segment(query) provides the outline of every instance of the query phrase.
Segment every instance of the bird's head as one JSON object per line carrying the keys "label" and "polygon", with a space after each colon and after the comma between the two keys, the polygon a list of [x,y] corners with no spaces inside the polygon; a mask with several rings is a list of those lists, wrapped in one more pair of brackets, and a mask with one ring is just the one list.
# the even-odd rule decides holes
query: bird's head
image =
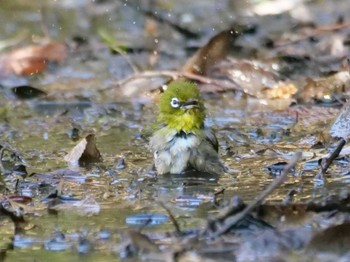
{"label": "bird's head", "polygon": [[168,126],[174,128],[178,131],[183,131],[186,133],[190,133],[202,127],[204,122],[205,116],[205,110],[204,105],[199,92],[198,88],[196,84],[191,82],[181,80],[177,80],[169,84],[167,88],[161,96],[159,103],[159,114],[158,121]]}

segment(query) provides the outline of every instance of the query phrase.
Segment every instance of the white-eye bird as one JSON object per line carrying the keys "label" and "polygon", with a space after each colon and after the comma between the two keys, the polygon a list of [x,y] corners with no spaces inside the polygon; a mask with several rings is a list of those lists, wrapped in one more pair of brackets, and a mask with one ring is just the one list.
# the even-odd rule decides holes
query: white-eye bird
{"label": "white-eye bird", "polygon": [[159,112],[158,121],[161,128],[154,133],[150,141],[150,148],[154,155],[154,162],[156,170],[159,175],[168,173],[173,174],[179,174],[187,170],[194,169],[198,171],[218,175],[228,171],[228,170],[220,160],[218,153],[218,142],[215,135],[211,129],[205,128],[204,124],[205,116],[205,108],[198,89],[197,84],[182,80],[178,80],[171,83],[161,96],[159,103]]}

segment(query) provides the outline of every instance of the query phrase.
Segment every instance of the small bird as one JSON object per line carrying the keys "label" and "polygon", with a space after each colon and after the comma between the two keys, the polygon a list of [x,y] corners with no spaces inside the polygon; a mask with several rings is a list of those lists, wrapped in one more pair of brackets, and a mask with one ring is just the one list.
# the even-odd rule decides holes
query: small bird
{"label": "small bird", "polygon": [[170,173],[171,174],[179,174],[187,170],[193,169],[202,172],[218,175],[228,171],[224,164],[220,161],[218,153],[218,142],[216,137],[211,129],[205,128],[204,124],[205,116],[205,108],[197,86],[195,83],[182,80],[178,80],[171,83],[160,97],[158,122],[161,128],[154,133],[150,140],[150,148],[154,155],[154,162],[156,170],[159,175]]}

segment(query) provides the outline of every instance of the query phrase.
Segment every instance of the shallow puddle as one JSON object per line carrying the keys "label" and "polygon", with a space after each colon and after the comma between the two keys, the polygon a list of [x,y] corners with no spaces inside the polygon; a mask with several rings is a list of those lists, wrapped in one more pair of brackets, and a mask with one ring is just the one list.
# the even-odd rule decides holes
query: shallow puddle
{"label": "shallow puddle", "polygon": [[[159,27],[156,35],[152,35],[153,25],[139,7],[140,1],[134,1],[130,7],[128,2],[103,1],[96,5],[66,0],[59,3],[43,1],[29,3],[19,0],[5,2],[0,12],[0,20],[7,25],[0,30],[5,39],[20,39],[24,43],[29,43],[47,27],[55,39],[67,41],[71,52],[64,63],[52,64],[43,73],[29,76],[5,76],[0,79],[0,146],[5,148],[1,170],[12,170],[3,175],[10,193],[3,188],[0,199],[8,209],[23,212],[26,223],[16,231],[5,210],[0,210],[0,260],[15,261],[113,261],[127,257],[123,252],[132,233],[125,237],[128,229],[150,233],[152,240],[159,241],[159,234],[176,231],[172,219],[173,215],[182,230],[197,230],[203,228],[209,216],[218,213],[218,207],[237,195],[250,204],[282,171],[285,165],[298,150],[303,152],[303,158],[290,173],[287,181],[265,200],[268,204],[293,203],[301,204],[323,203],[331,199],[341,199],[349,193],[349,159],[345,156],[337,161],[328,169],[327,184],[318,185],[314,179],[319,169],[319,159],[334,148],[334,144],[321,145],[321,131],[327,129],[339,111],[339,104],[313,103],[285,107],[294,99],[260,99],[252,97],[260,93],[251,85],[253,96],[238,94],[232,91],[224,92],[214,91],[203,94],[207,112],[206,124],[216,130],[222,159],[234,171],[234,175],[215,176],[193,172],[180,175],[156,176],[151,169],[153,160],[148,148],[148,130],[156,120],[157,87],[167,79],[160,77],[144,82],[132,82],[121,87],[118,81],[134,72],[125,57],[113,53],[101,40],[101,28],[107,30],[127,52],[139,70],[179,68],[195,49],[204,45],[213,34],[231,26],[235,14],[230,8],[242,8],[242,14],[248,6],[231,4],[226,1],[201,1],[201,10],[196,3],[164,1],[158,6],[170,21]],[[68,165],[64,158],[79,141],[92,132],[95,136],[103,161],[89,166],[81,167]],[[17,86],[35,87],[45,92],[43,96],[25,99],[12,91]],[[282,69],[292,76],[300,74],[297,58],[285,56],[292,62]],[[267,16],[264,26],[274,32],[275,20]],[[305,68],[306,77],[325,68]],[[257,77],[248,67],[247,72],[259,83],[261,75]],[[6,48],[11,41],[0,41],[0,48]],[[257,44],[249,38],[253,31],[244,36],[253,46]],[[165,245],[176,245],[169,235]],[[171,19],[181,24],[175,30]],[[283,230],[286,225],[277,218]],[[10,196],[22,196],[13,201]],[[288,16],[285,20],[289,23],[292,18]],[[323,19],[330,19],[328,13]],[[329,71],[336,70],[330,65]],[[266,33],[258,31],[258,35]]]}

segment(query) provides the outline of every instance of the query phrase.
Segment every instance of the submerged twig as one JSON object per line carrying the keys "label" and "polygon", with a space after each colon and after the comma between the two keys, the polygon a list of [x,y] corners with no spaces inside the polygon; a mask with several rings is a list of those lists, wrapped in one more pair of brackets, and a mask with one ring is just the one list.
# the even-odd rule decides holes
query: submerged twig
{"label": "submerged twig", "polygon": [[325,182],[324,181],[324,176],[327,170],[332,163],[339,155],[342,149],[346,143],[345,139],[341,139],[334,151],[332,152],[330,156],[321,160],[320,167],[319,171],[315,178],[317,180]]}
{"label": "submerged twig", "polygon": [[213,199],[214,204],[218,205],[219,200],[218,200],[221,195],[221,198],[224,193],[226,189],[227,188],[222,188],[222,189],[214,193],[214,201]]}
{"label": "submerged twig", "polygon": [[159,203],[164,210],[168,213],[170,219],[174,226],[177,233],[182,233],[181,229],[176,219],[175,218],[175,217],[169,208],[161,201],[159,201]]}
{"label": "submerged twig", "polygon": [[[231,228],[243,219],[259,205],[277,188],[285,181],[290,170],[296,165],[297,161],[301,158],[302,154],[301,152],[297,152],[287,165],[285,167],[280,176],[271,183],[251,204],[246,207],[239,213],[233,216],[228,216],[225,220],[223,224],[217,230],[213,232],[207,229],[206,229],[205,233],[209,233],[211,237],[217,237],[227,232]],[[231,214],[228,211],[227,214]]]}

